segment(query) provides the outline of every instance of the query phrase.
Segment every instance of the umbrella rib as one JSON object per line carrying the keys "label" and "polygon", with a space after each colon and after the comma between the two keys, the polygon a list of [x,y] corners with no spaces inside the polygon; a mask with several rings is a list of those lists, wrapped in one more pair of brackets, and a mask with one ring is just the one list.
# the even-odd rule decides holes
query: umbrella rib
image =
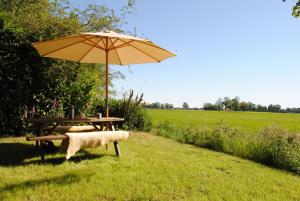
{"label": "umbrella rib", "polygon": [[[118,54],[117,49],[114,49],[118,58],[120,65],[123,65],[121,60],[119,54]],[[109,40],[111,41],[112,44],[111,46],[113,46],[113,44],[111,38]],[[114,41],[114,43],[119,39],[117,39]],[[109,49],[108,51],[110,51]],[[110,48],[109,48],[110,49]]]}
{"label": "umbrella rib", "polygon": [[[161,61],[157,59],[146,52],[130,44],[127,44],[130,46],[136,49],[149,57],[150,57],[158,62],[159,62]],[[122,41],[121,38],[120,40]]]}
{"label": "umbrella rib", "polygon": [[[111,44],[112,45],[108,48],[108,52],[110,52],[110,49],[113,45],[118,39],[116,37],[116,39],[113,43],[111,39],[112,38],[107,38],[110,40]],[[120,59],[119,55],[116,49],[115,50],[116,53],[120,64],[122,65],[122,63]]]}
{"label": "umbrella rib", "polygon": [[[88,39],[87,40],[93,44],[94,44],[94,46],[100,49],[104,50],[104,48],[103,48],[99,45],[98,44],[99,41],[96,43]],[[85,35],[84,38],[86,38]],[[97,38],[96,36],[95,38]]]}
{"label": "umbrella rib", "polygon": [[110,48],[114,47],[114,45],[118,40],[118,38],[114,38],[116,39],[113,43],[111,39],[110,40],[112,44],[111,45],[108,49],[112,49]]}
{"label": "umbrella rib", "polygon": [[103,48],[105,51],[106,46],[103,39],[104,39],[104,36],[103,38],[101,41],[103,45],[104,48]]}
{"label": "umbrella rib", "polygon": [[[82,60],[90,53],[93,48],[95,48],[93,45],[79,60],[78,62],[81,63]],[[97,43],[101,40],[100,38]]]}
{"label": "umbrella rib", "polygon": [[101,40],[98,41],[97,44],[98,45],[104,49],[102,50],[105,50],[105,46],[104,48],[98,43],[102,42],[102,45],[103,43],[104,45],[103,40],[105,38],[101,37]]}
{"label": "umbrella rib", "polygon": [[79,41],[78,42],[67,45],[54,50],[41,55],[41,56],[45,56],[52,53],[63,49],[69,47],[80,43],[85,41],[86,39]]}
{"label": "umbrella rib", "polygon": [[115,49],[117,55],[120,65],[123,65],[119,55],[117,49]]}
{"label": "umbrella rib", "polygon": [[86,42],[81,42],[87,45],[92,46],[99,49],[104,50],[106,50],[102,48],[102,47],[94,45],[95,44],[91,44]]}
{"label": "umbrella rib", "polygon": [[117,49],[118,48],[122,48],[124,46],[128,45],[133,42],[135,41],[133,40],[132,40],[128,42],[124,42],[124,41],[120,39],[118,39],[124,43],[120,45],[112,48],[109,50]]}

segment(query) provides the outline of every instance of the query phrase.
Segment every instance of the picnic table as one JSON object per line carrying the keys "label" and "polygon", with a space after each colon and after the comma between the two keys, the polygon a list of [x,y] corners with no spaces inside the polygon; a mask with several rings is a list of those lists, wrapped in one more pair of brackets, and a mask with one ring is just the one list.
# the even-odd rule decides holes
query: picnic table
{"label": "picnic table", "polygon": [[[28,123],[32,124],[33,131],[37,138],[27,138],[27,140],[36,141],[36,149],[39,149],[39,146],[42,141],[47,142],[47,146],[54,146],[51,140],[63,140],[68,136],[60,135],[54,135],[55,129],[59,126],[79,124],[86,124],[91,125],[98,131],[104,131],[102,130],[111,131],[115,131],[115,125],[124,121],[124,118],[112,117],[105,117],[99,118],[95,117],[77,118],[72,119],[68,118],[56,117],[47,117],[37,118],[27,118],[24,120]],[[120,153],[117,140],[114,143],[115,150],[117,155],[120,156]]]}

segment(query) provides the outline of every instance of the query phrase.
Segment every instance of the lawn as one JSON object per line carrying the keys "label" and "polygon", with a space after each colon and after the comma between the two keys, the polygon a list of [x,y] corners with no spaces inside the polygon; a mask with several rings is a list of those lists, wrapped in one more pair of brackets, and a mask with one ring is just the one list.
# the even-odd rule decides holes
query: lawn
{"label": "lawn", "polygon": [[248,200],[293,201],[300,200],[300,177],[291,173],[270,168],[247,160],[181,143],[149,134],[141,133],[135,133],[127,140],[120,143],[123,159],[119,159],[114,155],[113,146],[110,145],[108,152],[101,148],[89,149],[76,155],[71,161],[64,161],[64,155],[59,153],[48,156],[45,164],[39,163],[39,158],[34,151],[34,143],[25,142],[24,138],[0,138],[0,200],[81,200],[102,200],[106,201],[119,200],[210,200],[216,201],[221,200],[239,201]]}
{"label": "lawn", "polygon": [[176,126],[185,127],[191,127],[195,126],[202,127],[214,127],[218,121],[222,121],[225,123],[235,127],[239,127],[247,130],[251,132],[255,132],[264,127],[270,125],[275,124],[292,132],[300,132],[300,114],[271,113],[253,112],[233,112],[201,111],[174,110],[173,110],[147,110],[147,112],[150,116],[156,126],[159,122],[168,121]]}

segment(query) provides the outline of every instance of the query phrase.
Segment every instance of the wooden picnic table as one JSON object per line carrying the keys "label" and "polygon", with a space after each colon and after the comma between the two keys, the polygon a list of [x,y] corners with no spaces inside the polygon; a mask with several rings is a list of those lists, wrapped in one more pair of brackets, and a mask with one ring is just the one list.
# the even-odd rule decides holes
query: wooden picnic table
{"label": "wooden picnic table", "polygon": [[[72,119],[68,118],[56,117],[43,117],[41,118],[26,118],[25,121],[32,124],[34,130],[37,137],[46,135],[45,136],[45,137],[52,134],[58,126],[63,125],[81,124],[84,123],[91,125],[93,125],[96,130],[101,131],[105,130],[109,131],[115,131],[114,125],[118,123],[122,123],[124,120],[123,118],[113,117],[105,117],[99,118],[95,117],[77,118]],[[120,155],[119,147],[118,146],[118,142],[114,142],[115,151],[118,156]],[[36,148],[38,149],[39,147],[39,143],[40,143],[37,139],[36,144]],[[55,136],[51,136],[49,142],[52,138],[55,139]],[[54,145],[52,142],[48,145]]]}

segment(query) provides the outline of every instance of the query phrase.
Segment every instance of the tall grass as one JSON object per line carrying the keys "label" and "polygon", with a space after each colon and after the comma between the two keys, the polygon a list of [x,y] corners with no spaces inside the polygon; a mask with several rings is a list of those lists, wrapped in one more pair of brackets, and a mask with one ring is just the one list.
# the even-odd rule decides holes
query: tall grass
{"label": "tall grass", "polygon": [[290,133],[286,130],[274,125],[265,127],[255,134],[251,133],[247,133],[247,131],[240,128],[231,127],[219,121],[214,127],[210,128],[180,128],[170,124],[167,122],[160,123],[154,131],[157,135],[167,137],[178,141],[184,143],[192,144],[197,146],[204,147],[218,151],[227,153],[248,159],[274,167],[294,172],[300,175],[300,136],[297,134]]}

